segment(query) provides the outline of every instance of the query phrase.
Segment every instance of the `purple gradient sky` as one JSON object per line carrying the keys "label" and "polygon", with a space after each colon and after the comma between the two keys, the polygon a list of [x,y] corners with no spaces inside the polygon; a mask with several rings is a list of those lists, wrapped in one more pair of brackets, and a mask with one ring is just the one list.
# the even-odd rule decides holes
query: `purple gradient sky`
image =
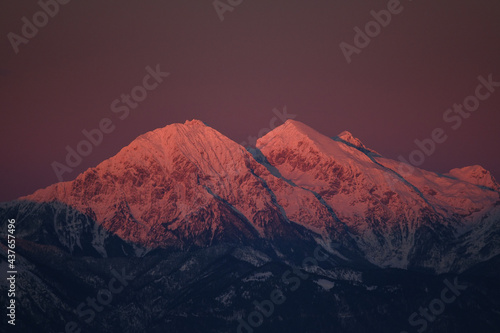
{"label": "purple gradient sky", "polygon": [[[7,38],[9,32],[20,33],[23,16],[30,17],[40,9],[36,1],[4,1],[0,6],[1,26],[0,71],[1,143],[0,201],[11,200],[58,181],[50,163],[64,160],[66,144],[74,147],[83,137],[81,130],[95,128],[101,119],[107,117],[113,119],[117,128],[70,174],[64,175],[64,180],[74,179],[79,173],[116,153],[140,134],[171,123],[198,118],[239,143],[267,126],[273,116],[272,109],[286,107],[301,121],[331,137],[347,129],[370,147],[388,157],[407,156],[415,147],[413,140],[427,138],[435,127],[443,127],[449,137],[421,167],[443,173],[454,167],[480,164],[500,179],[499,137],[500,89],[487,100],[458,130],[454,131],[441,119],[445,110],[474,92],[478,76],[491,74],[500,82],[500,1],[403,0],[404,10],[348,65],[338,45],[343,41],[352,43],[355,26],[362,26],[371,19],[370,10],[386,9],[387,1],[341,1],[245,0],[221,22],[210,1],[70,1],[27,45],[20,45],[20,53],[15,55]],[[121,122],[110,110],[111,102],[141,82],[147,66],[157,65],[172,74],[126,119]]]}

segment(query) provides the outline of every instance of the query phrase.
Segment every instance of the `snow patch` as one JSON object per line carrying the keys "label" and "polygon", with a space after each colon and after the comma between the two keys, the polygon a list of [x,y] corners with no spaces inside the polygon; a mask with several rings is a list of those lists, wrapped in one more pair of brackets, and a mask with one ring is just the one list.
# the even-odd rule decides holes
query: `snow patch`
{"label": "snow patch", "polygon": [[316,283],[320,286],[325,290],[328,291],[334,287],[336,283],[329,280],[321,279],[313,281]]}

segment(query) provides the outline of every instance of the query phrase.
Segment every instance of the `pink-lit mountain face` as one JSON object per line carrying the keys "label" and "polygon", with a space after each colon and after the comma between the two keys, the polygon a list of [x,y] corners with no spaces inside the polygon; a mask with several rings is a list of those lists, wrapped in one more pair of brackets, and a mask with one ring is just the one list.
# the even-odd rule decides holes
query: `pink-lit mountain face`
{"label": "pink-lit mountain face", "polygon": [[148,249],[176,247],[207,246],[220,242],[244,242],[282,240],[293,241],[306,240],[316,242],[334,253],[339,246],[381,267],[427,267],[439,272],[465,269],[476,263],[484,261],[500,253],[500,208],[499,185],[487,171],[478,166],[450,170],[450,174],[442,175],[415,168],[412,174],[398,174],[399,162],[384,158],[347,132],[332,139],[299,122],[290,120],[258,140],[256,149],[246,149],[200,121],[194,120],[179,124],[173,124],[147,133],[139,137],[113,157],[79,175],[75,180],[52,185],[19,200],[43,203],[62,203],[86,215],[106,230],[126,241]]}

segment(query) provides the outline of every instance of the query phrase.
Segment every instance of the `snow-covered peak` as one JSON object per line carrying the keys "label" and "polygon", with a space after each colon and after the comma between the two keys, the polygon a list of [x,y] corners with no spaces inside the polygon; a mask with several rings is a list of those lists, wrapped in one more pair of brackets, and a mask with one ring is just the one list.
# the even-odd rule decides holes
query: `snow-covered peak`
{"label": "snow-covered peak", "polygon": [[460,180],[468,182],[477,185],[488,187],[496,190],[500,190],[500,186],[490,172],[485,169],[482,166],[476,165],[461,168],[457,168],[450,170],[449,175]]}
{"label": "snow-covered peak", "polygon": [[322,141],[327,141],[330,139],[312,128],[299,121],[289,119],[282,125],[276,128],[257,141],[262,143],[260,144],[265,144],[265,142],[268,142],[277,137],[295,137],[299,139],[307,138],[313,141],[321,142]]}
{"label": "snow-covered peak", "polygon": [[215,133],[221,134],[215,130],[207,125],[203,122],[196,119],[194,119],[189,121],[185,121],[183,124],[179,123],[175,123],[146,133],[139,138],[143,137],[147,137],[151,139],[163,137],[168,137],[173,135],[181,137],[194,136],[202,134],[205,135],[210,133],[215,135],[210,136],[220,136]]}
{"label": "snow-covered peak", "polygon": [[115,157],[103,163],[102,167],[107,163],[117,164],[117,168],[121,168],[129,162],[140,165],[144,160],[155,159],[166,171],[171,172],[177,169],[180,160],[186,161],[200,172],[207,175],[227,176],[228,173],[233,174],[238,172],[250,155],[243,147],[225,136],[216,130],[208,126],[199,120],[191,120],[182,124],[178,123],[157,129],[140,136],[129,145],[120,151]]}
{"label": "snow-covered peak", "polygon": [[335,140],[318,132],[312,128],[298,121],[292,120],[287,120],[284,124],[276,128],[258,140],[257,141],[257,148],[267,151],[283,148],[290,149],[292,153],[318,153],[335,159],[341,163],[354,164],[372,164],[370,158],[357,149]]}

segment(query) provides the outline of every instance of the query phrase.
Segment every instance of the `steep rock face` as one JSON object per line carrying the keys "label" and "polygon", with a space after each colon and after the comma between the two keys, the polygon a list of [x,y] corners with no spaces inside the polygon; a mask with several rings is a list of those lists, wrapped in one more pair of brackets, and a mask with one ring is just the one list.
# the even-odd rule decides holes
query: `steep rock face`
{"label": "steep rock face", "polygon": [[[184,242],[207,243],[214,239],[233,236],[230,229],[237,229],[240,237],[257,237],[262,226],[277,221],[260,217],[258,211],[266,210],[271,218],[273,209],[269,195],[248,169],[248,152],[197,120],[183,124],[175,124],[145,134],[139,137],[113,157],[80,175],[72,182],[60,183],[38,191],[24,199],[36,201],[46,201],[57,200],[82,211],[89,211],[104,228],[128,241],[135,242],[152,247],[164,245],[179,245]],[[251,200],[241,201],[242,190],[233,184],[252,189]],[[250,224],[248,219],[256,223]]]}

